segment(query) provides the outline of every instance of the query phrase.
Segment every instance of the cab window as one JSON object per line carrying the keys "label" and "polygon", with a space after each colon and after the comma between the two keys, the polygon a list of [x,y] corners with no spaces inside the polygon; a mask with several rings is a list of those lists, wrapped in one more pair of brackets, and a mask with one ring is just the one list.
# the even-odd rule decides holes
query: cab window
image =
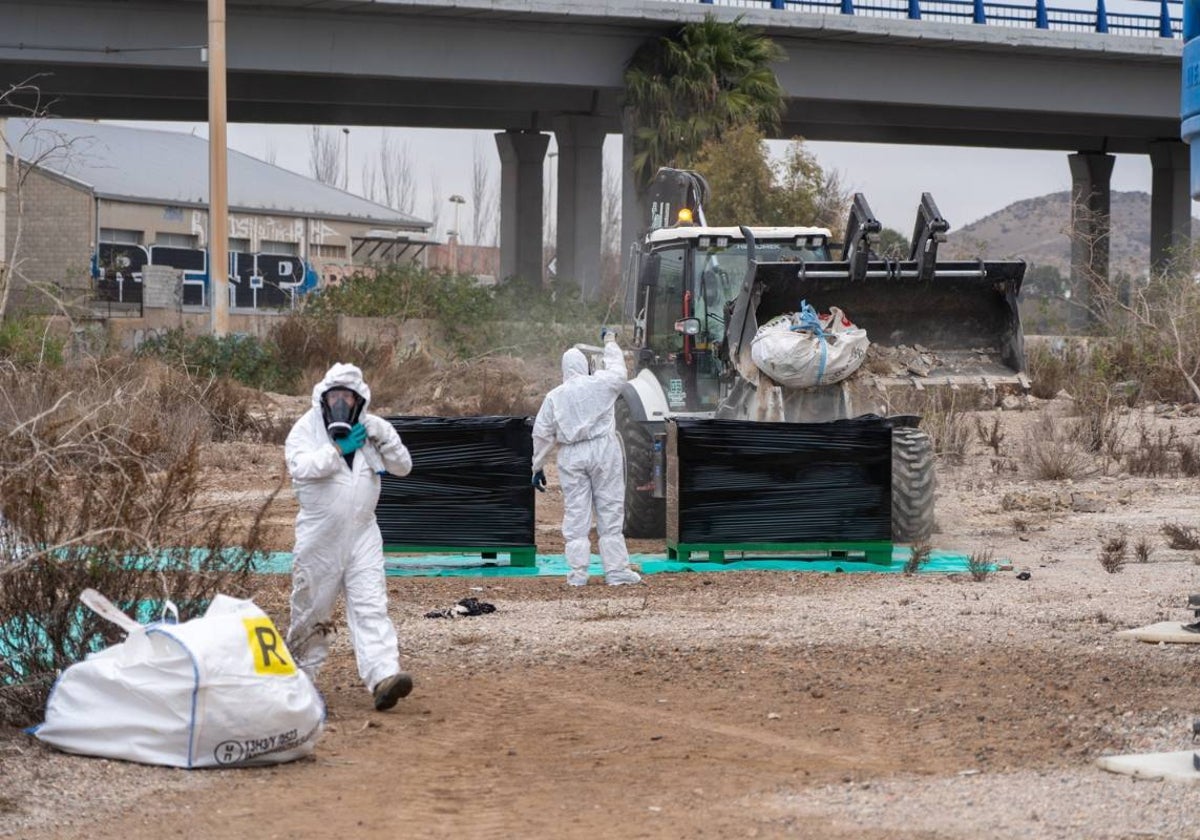
{"label": "cab window", "polygon": [[656,252],[659,258],[659,271],[656,286],[652,287],[649,316],[651,324],[648,346],[659,355],[681,352],[683,346],[682,335],[675,330],[675,322],[684,317],[683,310],[685,271],[685,250],[681,248],[668,248]]}

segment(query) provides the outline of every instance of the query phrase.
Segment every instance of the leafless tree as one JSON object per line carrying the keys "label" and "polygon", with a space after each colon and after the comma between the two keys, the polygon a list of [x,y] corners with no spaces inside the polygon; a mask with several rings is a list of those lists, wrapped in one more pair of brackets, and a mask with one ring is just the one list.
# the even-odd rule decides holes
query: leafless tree
{"label": "leafless tree", "polygon": [[623,263],[620,251],[621,221],[621,197],[622,186],[620,170],[606,167],[603,175],[601,205],[601,293],[608,299],[620,292],[620,285]]}
{"label": "leafless tree", "polygon": [[1072,195],[1072,220],[1068,232],[1072,239],[1073,285],[1070,302],[1077,322],[1090,333],[1106,337],[1123,346],[1123,362],[1119,370],[1140,372],[1140,386],[1146,396],[1167,399],[1184,399],[1184,394],[1200,403],[1200,285],[1195,281],[1200,263],[1200,246],[1176,248],[1166,265],[1140,278],[1111,272],[1109,258],[1110,218],[1097,218],[1087,196]]}
{"label": "leafless tree", "polygon": [[343,179],[338,134],[323,127],[312,126],[310,136],[310,168],[312,177],[321,183],[337,187],[342,185]]}
{"label": "leafless tree", "polygon": [[381,144],[379,162],[383,203],[405,214],[412,215],[415,209],[416,193],[415,176],[410,147],[407,141],[399,145],[391,133],[385,133]]}
{"label": "leafless tree", "polygon": [[272,165],[276,165],[277,161],[277,147],[273,141],[267,141],[265,145],[263,160]]}
{"label": "leafless tree", "polygon": [[842,173],[835,168],[823,172],[822,186],[815,196],[815,223],[829,227],[839,239],[844,233],[843,229],[851,198],[851,190],[847,188]]}
{"label": "leafless tree", "polygon": [[[492,193],[490,166],[484,155],[480,141],[476,139],[474,147],[471,193],[472,197],[472,243],[476,245],[483,244],[487,239],[494,237],[494,208]],[[487,235],[492,232],[492,237]]]}

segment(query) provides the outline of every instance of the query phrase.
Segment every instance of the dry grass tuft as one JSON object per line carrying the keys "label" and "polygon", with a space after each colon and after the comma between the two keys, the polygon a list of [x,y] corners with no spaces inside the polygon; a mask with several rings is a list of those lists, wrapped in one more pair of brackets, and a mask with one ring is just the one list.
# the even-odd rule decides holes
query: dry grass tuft
{"label": "dry grass tuft", "polygon": [[1175,523],[1167,523],[1162,526],[1162,532],[1167,539],[1169,548],[1183,550],[1195,550],[1200,549],[1200,530],[1193,527]]}
{"label": "dry grass tuft", "polygon": [[906,560],[903,569],[904,575],[914,575],[929,561],[932,549],[929,543],[925,542],[916,542],[911,547],[909,556]]}
{"label": "dry grass tuft", "polygon": [[1128,543],[1127,537],[1123,534],[1106,539],[1103,544],[1099,556],[1099,561],[1103,570],[1111,574],[1120,572],[1125,567]]}
{"label": "dry grass tuft", "polygon": [[1024,462],[1034,477],[1043,480],[1062,480],[1078,478],[1093,468],[1093,458],[1074,440],[1068,425],[1046,413],[1039,419],[1026,437],[1024,448]]}
{"label": "dry grass tuft", "polygon": [[985,549],[979,552],[972,553],[968,558],[967,568],[972,580],[976,582],[985,582],[991,575],[994,569],[993,552],[989,549]]}
{"label": "dry grass tuft", "polygon": [[1153,552],[1153,547],[1147,538],[1143,537],[1135,544],[1134,553],[1137,562],[1142,563],[1148,563]]}
{"label": "dry grass tuft", "polygon": [[974,417],[974,425],[976,436],[980,443],[992,449],[993,453],[998,456],[1001,454],[1001,446],[1005,438],[1005,434],[1002,430],[1000,416],[994,415],[991,419],[991,424],[987,423],[979,416]]}

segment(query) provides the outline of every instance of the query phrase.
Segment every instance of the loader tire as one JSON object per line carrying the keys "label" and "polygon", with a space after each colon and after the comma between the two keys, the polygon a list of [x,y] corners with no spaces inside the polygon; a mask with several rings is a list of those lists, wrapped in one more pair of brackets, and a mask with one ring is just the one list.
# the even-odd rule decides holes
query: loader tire
{"label": "loader tire", "polygon": [[932,441],[928,434],[917,428],[899,427],[892,429],[892,540],[898,543],[912,543],[926,541],[931,537],[934,527],[934,501],[935,479],[934,456]]}
{"label": "loader tire", "polygon": [[625,399],[618,399],[615,405],[615,422],[623,453],[625,481],[624,535],[633,538],[665,538],[665,499],[654,498],[648,490],[638,490],[651,482],[653,478],[653,436],[648,425],[635,420]]}

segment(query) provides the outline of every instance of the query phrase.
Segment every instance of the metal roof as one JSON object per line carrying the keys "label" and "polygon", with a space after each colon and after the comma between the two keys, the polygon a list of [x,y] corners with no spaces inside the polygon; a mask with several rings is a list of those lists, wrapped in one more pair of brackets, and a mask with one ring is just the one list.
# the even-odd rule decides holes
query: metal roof
{"label": "metal roof", "polygon": [[[8,141],[24,160],[91,187],[98,197],[141,203],[207,207],[208,201],[208,139],[179,132],[114,125],[108,123],[50,119],[35,121],[13,118],[6,124]],[[359,221],[427,230],[431,223],[231,149],[228,153],[228,203],[230,211],[289,215]]]}

